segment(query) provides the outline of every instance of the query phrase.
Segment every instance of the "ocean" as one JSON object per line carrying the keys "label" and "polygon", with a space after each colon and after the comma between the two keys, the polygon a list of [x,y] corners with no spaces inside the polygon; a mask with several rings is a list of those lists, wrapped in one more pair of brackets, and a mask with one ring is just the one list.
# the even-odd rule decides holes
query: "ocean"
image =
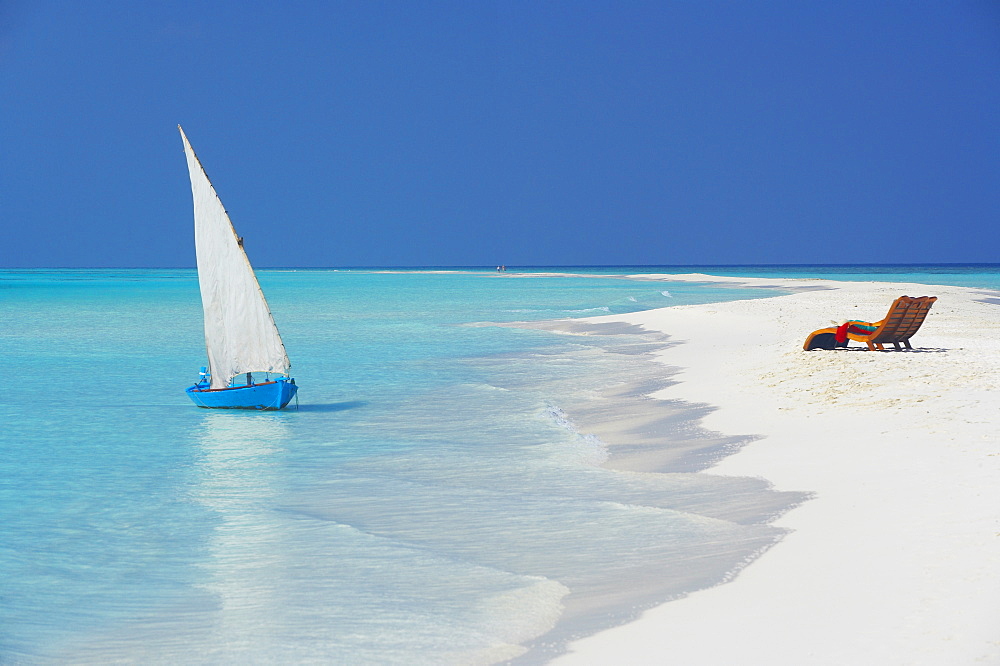
{"label": "ocean", "polygon": [[[504,325],[774,295],[776,290],[621,279],[626,273],[671,272],[910,281],[1000,289],[998,267],[685,267],[552,268],[576,276],[544,277],[489,270],[258,270],[258,275],[284,339],[300,390],[297,403],[278,413],[198,410],[183,393],[205,363],[197,278],[194,270],[0,270],[0,332],[8,391],[0,411],[0,663],[286,663],[416,664],[539,663],[558,653],[569,639],[628,621],[648,607],[724,581],[783,536],[770,522],[807,496],[776,492],[761,480],[714,477],[701,471],[720,457],[753,441],[755,433],[710,433],[697,420],[712,406],[648,401],[643,395],[670,382],[671,369],[651,361],[651,352],[673,342],[626,327],[589,327],[581,322],[578,336]],[[607,446],[579,424],[602,412],[626,411],[649,425],[665,455],[649,469],[616,469]]]}

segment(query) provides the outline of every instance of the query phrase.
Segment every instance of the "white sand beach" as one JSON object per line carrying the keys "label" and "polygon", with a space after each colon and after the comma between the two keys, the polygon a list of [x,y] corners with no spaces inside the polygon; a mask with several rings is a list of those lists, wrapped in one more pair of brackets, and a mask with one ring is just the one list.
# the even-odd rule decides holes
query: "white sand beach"
{"label": "white sand beach", "polygon": [[[803,280],[710,278],[696,275],[660,279],[741,282],[751,286],[824,287],[775,298],[672,308],[592,319],[634,323],[684,342],[656,352],[664,364],[679,367],[678,382],[652,397],[706,403],[718,408],[703,420],[704,427],[722,434],[757,434],[759,439],[718,463],[707,473],[764,478],[780,490],[811,492],[814,497],[775,522],[790,533],[728,582],[647,611],[635,622],[575,641],[554,664],[789,664],[1000,664],[1000,306],[995,292],[943,286]],[[895,296],[939,296],[909,352],[870,352],[854,341],[849,350],[803,352],[802,345],[808,333],[846,319],[881,320]]]}

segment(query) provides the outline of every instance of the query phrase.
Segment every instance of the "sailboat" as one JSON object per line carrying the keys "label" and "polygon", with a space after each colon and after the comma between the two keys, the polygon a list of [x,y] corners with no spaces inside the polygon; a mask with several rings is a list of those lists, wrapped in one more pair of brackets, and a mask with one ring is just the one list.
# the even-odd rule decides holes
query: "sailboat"
{"label": "sailboat", "polygon": [[204,325],[208,365],[201,368],[197,383],[185,390],[198,407],[211,408],[275,410],[284,408],[296,394],[298,387],[289,373],[290,362],[274,320],[243,246],[243,239],[239,237],[223,205],[182,128],[178,125],[184,147],[192,189],[198,275],[204,313]]}

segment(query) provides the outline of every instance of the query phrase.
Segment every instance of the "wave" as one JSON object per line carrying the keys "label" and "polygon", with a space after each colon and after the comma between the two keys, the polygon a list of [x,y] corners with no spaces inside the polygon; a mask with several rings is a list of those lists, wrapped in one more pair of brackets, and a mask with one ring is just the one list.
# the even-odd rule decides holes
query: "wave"
{"label": "wave", "polygon": [[530,309],[505,309],[501,311],[508,314],[537,314],[541,313],[558,315],[567,313],[580,314],[602,312],[608,313],[612,312],[608,306],[595,307],[578,309],[554,308]]}
{"label": "wave", "polygon": [[585,434],[580,432],[560,407],[551,404],[547,404],[544,411],[549,417],[557,425],[572,433],[581,445],[580,453],[587,462],[596,466],[606,463],[610,456],[607,444],[594,434]]}
{"label": "wave", "polygon": [[598,307],[581,309],[564,310],[564,312],[578,314],[596,312],[600,312],[611,313],[611,309],[607,306]]}

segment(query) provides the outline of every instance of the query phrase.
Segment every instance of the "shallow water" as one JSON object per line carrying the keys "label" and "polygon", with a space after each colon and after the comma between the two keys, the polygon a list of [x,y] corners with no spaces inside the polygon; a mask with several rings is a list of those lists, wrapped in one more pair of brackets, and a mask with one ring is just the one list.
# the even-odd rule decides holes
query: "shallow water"
{"label": "shallow water", "polygon": [[198,289],[193,270],[50,271],[0,271],[1,324],[7,377],[21,380],[0,407],[0,572],[0,662],[129,661],[211,663],[247,660],[373,663],[487,663],[507,659],[542,660],[570,637],[624,621],[647,606],[721,581],[782,535],[767,523],[803,496],[773,492],[759,480],[718,478],[699,472],[714,458],[752,440],[753,433],[704,434],[697,426],[698,405],[654,405],[663,448],[675,447],[653,473],[604,467],[611,442],[600,442],[573,423],[612,405],[650,415],[642,394],[671,373],[649,361],[648,351],[669,342],[626,330],[567,337],[538,330],[468,324],[547,319],[775,294],[773,290],[743,290],[677,283],[668,286],[603,277],[509,279],[486,272],[437,274],[352,271],[260,271],[260,277],[301,386],[299,409],[270,414],[197,410],[182,392],[204,362]]}

